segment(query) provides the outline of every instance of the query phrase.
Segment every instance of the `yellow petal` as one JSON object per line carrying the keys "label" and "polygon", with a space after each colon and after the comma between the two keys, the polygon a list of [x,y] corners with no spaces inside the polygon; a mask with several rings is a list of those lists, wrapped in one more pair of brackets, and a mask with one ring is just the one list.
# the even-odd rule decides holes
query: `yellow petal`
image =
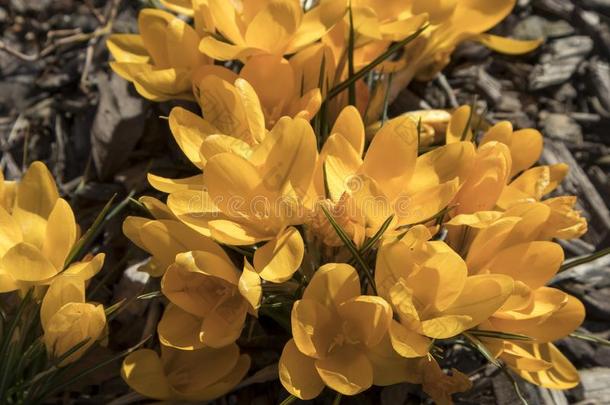
{"label": "yellow petal", "polygon": [[300,234],[297,229],[293,227],[288,227],[282,234],[268,242],[254,253],[254,267],[260,276],[264,280],[276,283],[281,283],[290,279],[294,273],[300,267],[304,254],[304,243]]}
{"label": "yellow petal", "polygon": [[311,44],[319,39],[336,23],[341,20],[347,9],[345,0],[321,0],[317,6],[307,11],[304,15],[301,23],[287,47],[286,53],[292,53]]}
{"label": "yellow petal", "polygon": [[148,172],[147,178],[152,187],[160,191],[167,193],[172,193],[185,190],[203,190],[203,175],[197,175],[182,179],[172,179],[166,178],[149,173]]}
{"label": "yellow petal", "polygon": [[389,122],[376,134],[366,154],[361,170],[376,181],[387,196],[392,199],[405,189],[415,167],[415,161],[417,157],[417,130],[415,124],[408,117],[400,117]]}
{"label": "yellow petal", "polygon": [[216,155],[221,153],[230,152],[236,155],[249,159],[252,151],[250,145],[243,141],[232,136],[217,134],[209,135],[202,143],[200,151],[201,160],[206,161]]}
{"label": "yellow petal", "polygon": [[52,262],[56,269],[63,269],[65,261],[77,238],[77,227],[72,209],[66,201],[60,198],[57,201],[55,206],[49,216],[46,228],[46,234],[41,252]]}
{"label": "yellow petal", "polygon": [[373,376],[374,374],[373,385],[386,386],[404,382],[415,384],[421,383],[420,373],[416,363],[417,359],[410,359],[403,357],[396,352],[392,346],[389,335],[386,335],[380,344],[368,350],[367,355],[373,367]]}
{"label": "yellow petal", "polygon": [[71,302],[66,304],[53,314],[47,323],[43,339],[48,353],[52,353],[54,357],[60,357],[80,343],[87,340],[85,344],[65,359],[60,365],[62,366],[75,361],[83,355],[87,349],[99,339],[106,326],[106,319],[103,306],[86,303],[75,303]]}
{"label": "yellow petal", "polygon": [[120,62],[137,63],[147,63],[150,59],[150,58],[140,35],[128,34],[114,34],[109,36],[106,42],[108,49],[114,58],[116,60]]}
{"label": "yellow petal", "polygon": [[360,283],[358,275],[355,269],[351,266],[347,264],[335,263],[330,263],[320,267],[314,274],[303,294],[303,299],[307,299],[314,300],[326,307],[336,307],[349,299],[360,295]]}
{"label": "yellow petal", "polygon": [[303,14],[299,3],[291,0],[271,0],[266,3],[264,8],[255,16],[248,26],[245,36],[245,39],[249,46],[264,50],[270,53],[280,54],[284,52],[289,38],[296,32]]}
{"label": "yellow petal", "polygon": [[511,157],[509,149],[503,144],[494,142],[479,146],[471,174],[466,180],[456,197],[455,202],[458,206],[456,210],[456,214],[467,214],[490,210],[494,208],[496,203],[507,183],[509,179],[511,164]]}
{"label": "yellow petal", "polygon": [[585,317],[585,309],[582,303],[576,298],[565,293],[566,300],[565,304],[558,310],[549,315],[549,313],[537,318],[521,320],[514,320],[494,318],[492,322],[494,328],[511,333],[522,334],[536,340],[538,342],[551,342],[563,338],[578,328],[582,323]]}
{"label": "yellow petal", "polygon": [[22,228],[24,240],[41,248],[45,235],[46,221],[54,207],[58,198],[59,198],[55,182],[51,174],[43,163],[39,162],[34,162],[30,166],[17,186],[17,190],[15,204],[12,214]]}
{"label": "yellow petal", "polygon": [[540,157],[543,147],[543,141],[542,134],[538,131],[534,129],[525,129],[512,132],[512,124],[510,131],[492,131],[495,127],[484,135],[481,141],[481,145],[495,140],[503,143],[507,145],[511,152],[512,167],[510,176],[512,177],[518,173],[531,167]]}
{"label": "yellow petal", "polygon": [[170,66],[167,51],[165,39],[168,24],[177,17],[170,13],[161,10],[149,8],[144,8],[138,15],[138,27],[145,47],[151,56],[155,64],[161,68],[166,68]]}
{"label": "yellow petal", "polygon": [[283,349],[279,362],[279,377],[282,384],[287,391],[301,399],[306,400],[312,399],[318,396],[322,391],[325,386],[318,373],[315,367],[313,359],[301,353],[298,349],[293,339],[291,339],[286,344]]}
{"label": "yellow petal", "polygon": [[458,142],[437,148],[418,157],[415,166],[414,172],[407,189],[407,193],[415,193],[430,188],[457,178],[461,184],[465,181],[470,173],[475,157],[475,149],[471,142]]}
{"label": "yellow petal", "polygon": [[428,13],[430,22],[432,24],[438,24],[447,20],[453,13],[458,2],[457,0],[413,0],[412,10],[413,14],[417,14]]}
{"label": "yellow petal", "polygon": [[160,321],[157,326],[157,332],[161,343],[167,346],[174,347],[181,350],[195,350],[206,346],[200,339],[200,333],[202,325],[202,319],[195,316],[181,309],[177,305],[169,304],[166,308]]}
{"label": "yellow petal", "polygon": [[329,137],[324,146],[323,153],[327,153],[324,164],[326,180],[330,198],[334,201],[339,201],[344,192],[348,192],[359,187],[360,183],[356,174],[362,164],[362,160],[360,154],[352,146],[348,139],[337,133]]}
{"label": "yellow petal", "polygon": [[316,360],[315,366],[322,380],[332,389],[344,395],[355,395],[369,388],[373,382],[373,371],[371,363],[366,356],[351,345],[345,345],[334,350],[332,354],[325,358]]}
{"label": "yellow petal", "polygon": [[241,70],[240,75],[252,85],[259,97],[262,105],[268,116],[273,116],[275,111],[280,112],[298,95],[298,89],[293,70],[289,62],[280,55],[265,54],[251,57]]}
{"label": "yellow petal", "polygon": [[364,149],[365,133],[364,126],[359,111],[353,106],[347,106],[340,113],[335,122],[331,131],[331,134],[341,134],[346,139],[347,139],[359,156],[361,157]]}
{"label": "yellow petal", "polygon": [[89,260],[86,260],[74,263],[67,268],[62,274],[69,275],[73,275],[78,277],[82,280],[88,280],[94,277],[102,268],[104,263],[105,255],[104,253],[99,253]]}
{"label": "yellow petal", "polygon": [[126,356],[122,364],[121,371],[121,375],[124,381],[135,391],[147,397],[159,400],[167,400],[171,398],[172,390],[168,380],[162,363],[158,355],[153,350],[147,349],[140,349]]}
{"label": "yellow petal", "polygon": [[23,241],[22,233],[19,225],[17,222],[4,208],[0,207],[0,256],[4,255],[11,247]]}
{"label": "yellow petal", "polygon": [[538,48],[544,41],[543,39],[529,40],[521,40],[489,34],[479,34],[472,39],[481,43],[487,47],[497,52],[510,55],[518,55],[528,53]]}
{"label": "yellow petal", "polygon": [[202,169],[205,163],[201,160],[199,151],[204,140],[207,136],[219,132],[209,122],[181,107],[174,107],[171,111],[169,117],[169,123],[171,131],[177,143],[188,159],[196,166]]}
{"label": "yellow petal", "polygon": [[199,52],[198,45],[200,40],[199,36],[191,26],[177,17],[169,22],[166,32],[166,44],[169,64],[173,67],[180,68],[193,69],[206,62],[205,56]]}
{"label": "yellow petal", "polygon": [[[447,319],[446,328],[436,328],[433,333],[431,325],[427,325],[423,321],[422,326],[427,336],[438,338],[448,338],[456,335],[467,329],[474,327],[490,317],[506,302],[513,290],[513,281],[510,277],[499,275],[479,275],[468,277],[461,293],[451,306],[442,312],[442,316],[454,316],[454,319]],[[436,322],[439,327],[442,322],[442,317],[440,322]]]}
{"label": "yellow petal", "polygon": [[78,277],[63,275],[54,279],[46,292],[40,308],[40,318],[43,329],[47,329],[51,318],[60,310],[62,306],[71,302],[76,303],[85,303],[85,288],[84,281]]}
{"label": "yellow petal", "polygon": [[[471,109],[469,105],[464,105],[455,110],[452,114],[447,128],[446,137],[446,143],[449,144],[458,142],[471,140],[473,135],[471,128],[472,123],[469,120],[471,113]],[[464,139],[462,139],[465,129],[466,131]],[[470,124],[470,127],[466,127]]]}
{"label": "yellow petal", "polygon": [[523,243],[512,246],[497,252],[491,262],[484,266],[491,272],[497,274],[505,274],[524,283],[533,290],[543,286],[555,275],[564,259],[563,249],[560,245],[552,242],[540,241],[533,241],[535,242]]}
{"label": "yellow petal", "polygon": [[396,321],[392,320],[389,330],[392,345],[395,351],[402,356],[408,358],[412,358],[424,356],[428,353],[431,343],[430,339],[416,332],[410,330],[406,327]]}
{"label": "yellow petal", "polygon": [[[249,356],[244,354],[245,355],[240,355],[235,366],[230,372],[210,386],[188,393],[181,394],[185,400],[192,401],[210,401],[221,397],[232,391],[245,376],[250,368],[251,360]],[[210,364],[207,362],[200,362],[199,365],[205,365]],[[209,369],[206,365],[204,369]]]}
{"label": "yellow petal", "polygon": [[261,142],[264,138],[266,134],[265,124],[265,120],[257,94],[252,86],[245,80],[240,78],[235,81],[235,86],[238,92],[244,107],[246,119],[250,130],[251,135],[257,142]]}
{"label": "yellow petal", "polygon": [[367,296],[363,295],[344,302],[338,308],[338,313],[346,323],[347,327],[354,338],[358,341],[364,343],[367,347],[372,347],[380,343],[382,339],[387,332],[392,318],[392,310],[389,304],[383,298],[375,296]]}
{"label": "yellow petal", "polygon": [[266,187],[271,190],[277,190],[286,193],[290,191],[294,192],[300,197],[305,195],[310,185],[317,157],[316,137],[309,122],[299,118],[292,119],[288,117],[282,117],[266,137],[264,141],[254,150],[250,160],[255,166],[262,167],[261,175],[265,178]]}
{"label": "yellow petal", "polygon": [[208,0],[209,8],[216,27],[225,37],[235,44],[244,44],[243,36],[240,31],[241,25],[238,18],[234,4],[223,0]]}
{"label": "yellow petal", "polygon": [[[530,382],[537,385],[552,389],[569,389],[575,387],[579,382],[579,376],[577,371],[573,365],[561,353],[553,344],[549,343],[544,344],[512,343],[512,345],[521,347],[531,354],[535,358],[540,359],[552,365],[551,368],[535,372],[531,372],[519,369],[512,366],[510,361],[511,369],[521,377]],[[506,357],[502,356],[503,360]]]}
{"label": "yellow petal", "polygon": [[225,61],[230,60],[244,60],[253,55],[261,53],[261,51],[254,48],[251,48],[229,44],[218,40],[211,36],[207,36],[201,39],[199,46],[199,51],[203,53],[212,59]]}
{"label": "yellow petal", "polygon": [[241,295],[247,300],[250,305],[252,310],[255,314],[260,306],[262,297],[262,291],[261,278],[246,258],[244,260],[244,267],[238,283],[238,288]]}
{"label": "yellow petal", "polygon": [[205,345],[216,348],[220,348],[236,341],[239,337],[244,326],[244,322],[247,314],[248,306],[245,300],[239,295],[235,295],[226,300],[204,318],[201,330],[200,338]]}
{"label": "yellow petal", "polygon": [[300,352],[307,356],[317,358],[322,358],[326,356],[336,332],[337,325],[334,324],[331,311],[318,302],[307,298],[304,298],[295,302],[292,309],[291,316],[292,332],[294,341]]}
{"label": "yellow petal", "polygon": [[48,279],[56,275],[58,270],[36,247],[28,243],[22,242],[12,247],[0,260],[0,267],[5,272],[11,275],[15,280],[31,282],[40,282]]}

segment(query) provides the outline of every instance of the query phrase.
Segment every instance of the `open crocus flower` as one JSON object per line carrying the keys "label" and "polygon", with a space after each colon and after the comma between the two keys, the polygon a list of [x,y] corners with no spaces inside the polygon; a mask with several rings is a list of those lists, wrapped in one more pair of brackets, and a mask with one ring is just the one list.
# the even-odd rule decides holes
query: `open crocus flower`
{"label": "open crocus flower", "polygon": [[[529,52],[535,49],[542,43],[538,40],[523,41],[484,33],[494,27],[507,16],[515,6],[516,0],[441,0],[437,1],[421,0],[412,0],[412,13],[427,13],[430,17],[430,26],[417,38],[406,46],[404,54],[400,61],[396,63],[387,63],[384,68],[386,72],[393,69],[399,71],[393,79],[405,85],[415,77],[422,80],[430,80],[449,63],[451,55],[459,43],[468,40],[478,41],[496,51],[508,54],[521,54]],[[393,94],[392,99],[397,95]]]}
{"label": "open crocus flower", "polygon": [[[348,107],[341,113],[321,154],[323,159],[329,197],[333,204],[344,207],[340,212],[363,230],[352,234],[356,243],[361,243],[363,235],[372,236],[390,216],[395,216],[389,230],[430,219],[446,207],[456,194],[472,163],[475,148],[469,141],[443,146],[418,157],[417,127],[409,117],[402,117],[388,121],[375,135],[363,159],[365,128],[359,114]],[[347,221],[339,217],[338,223]]]}
{"label": "open crocus flower", "polygon": [[222,40],[214,36],[209,36],[202,39],[199,48],[204,53],[212,58],[219,60],[231,60],[238,59],[244,61],[252,55],[263,54],[285,55],[294,53],[319,39],[344,15],[346,8],[346,0],[323,0],[311,10],[304,12],[299,0],[269,0],[263,1],[247,0],[231,2],[223,0],[208,0],[209,10],[217,32],[222,36]]}
{"label": "open crocus flower", "polygon": [[311,183],[317,156],[315,135],[309,123],[301,118],[283,117],[255,148],[242,149],[232,152],[223,150],[208,137],[201,147],[202,154],[207,160],[202,182],[187,182],[182,186],[169,189],[168,206],[178,219],[205,236],[210,236],[221,243],[240,246],[266,242],[266,244],[256,250],[253,263],[256,270],[263,279],[274,282],[282,282],[288,280],[300,265],[304,252],[303,239],[295,226],[304,223],[307,214],[304,208],[303,201]]}
{"label": "open crocus flower", "polygon": [[290,393],[302,399],[311,399],[317,397],[326,386],[345,395],[354,395],[368,389],[372,384],[385,385],[400,382],[393,379],[398,374],[410,374],[404,367],[405,363],[395,362],[395,355],[385,339],[392,316],[391,308],[385,300],[376,296],[360,295],[360,283],[356,270],[347,264],[328,264],[319,268],[314,274],[301,299],[294,303],[291,318],[293,338],[284,347],[279,364],[280,381]]}
{"label": "open crocus flower", "polygon": [[240,335],[248,312],[255,313],[260,303],[261,295],[260,278],[247,262],[241,275],[226,254],[219,254],[208,251],[196,251],[177,254],[174,264],[170,265],[162,279],[161,290],[171,303],[167,308],[158,326],[159,338],[163,344],[183,350],[195,350],[206,346],[219,348],[234,342]]}
{"label": "open crocus flower", "polygon": [[92,258],[67,265],[66,261],[78,238],[80,232],[69,204],[59,197],[56,185],[51,174],[42,162],[33,162],[20,181],[16,183],[4,182],[2,187],[7,203],[5,207],[0,206],[0,220],[3,224],[0,228],[0,292],[8,292],[18,290],[25,291],[31,287],[39,285],[47,285],[61,272],[72,274],[79,274],[86,279],[93,277],[102,267],[105,254],[99,254]]}
{"label": "open crocus flower", "polygon": [[[544,214],[549,209],[541,203],[527,205],[528,210],[520,211],[513,208],[504,213],[481,213],[474,215],[461,215],[452,219],[447,225],[469,225],[470,242],[466,242],[469,246],[460,248],[467,251],[466,260],[470,274],[499,274],[508,276],[514,280],[515,284],[514,292],[503,306],[487,320],[484,329],[524,335],[532,339],[532,346],[525,345],[521,351],[517,346],[523,343],[508,342],[509,346],[499,348],[498,355],[506,348],[507,357],[514,360],[513,365],[525,367],[520,372],[533,372],[562,373],[569,370],[563,365],[567,362],[550,343],[566,336],[581,324],[585,315],[584,307],[578,299],[557,289],[545,286],[559,269],[564,257],[562,247],[554,242],[535,240],[546,220]],[[571,381],[565,381],[563,388],[570,388],[577,383],[577,375],[570,371]],[[527,379],[533,382],[543,384],[549,380],[532,375]],[[531,356],[544,356],[544,361],[550,364],[528,361]],[[559,388],[549,382],[548,388]],[[515,361],[520,355],[523,360]],[[523,351],[529,349],[530,355]]]}
{"label": "open crocus flower", "polygon": [[138,93],[149,100],[162,101],[173,99],[193,99],[191,81],[191,75],[196,68],[202,65],[211,63],[210,59],[197,50],[201,37],[189,24],[172,14],[161,10],[151,9],[144,9],[139,13],[138,22],[140,34],[116,34],[109,37],[107,45],[115,61],[110,63],[111,68],[120,76],[133,83]]}
{"label": "open crocus flower", "polygon": [[83,344],[80,348],[63,360],[59,366],[64,366],[79,359],[91,345],[101,338],[106,326],[106,318],[104,309],[102,305],[85,302],[85,281],[82,277],[72,274],[63,274],[52,281],[43,299],[40,312],[40,319],[44,333],[43,340],[49,355],[54,358],[60,357],[78,345]]}
{"label": "open crocus flower", "polygon": [[[532,167],[541,157],[543,146],[543,138],[540,132],[531,128],[514,131],[511,122],[503,121],[492,126],[482,137],[471,173],[454,201],[457,206],[455,214],[469,214],[498,208],[504,210],[525,204],[540,202],[548,207],[547,222],[539,239],[550,239],[555,238],[570,239],[582,236],[587,230],[587,222],[574,207],[576,203],[576,196],[563,196],[543,199],[543,197],[555,190],[567,174],[568,166],[564,164],[549,165]],[[472,139],[473,133],[467,128],[471,110],[469,106],[461,106],[451,116],[446,127],[446,140],[448,144],[458,142],[461,138]]]}
{"label": "open crocus flower", "polygon": [[[502,341],[499,348],[499,356],[511,370],[525,380],[533,384],[552,389],[558,389],[562,390],[574,388],[580,381],[577,369],[570,362],[552,343],[538,343]],[[491,347],[498,346],[497,343]]]}
{"label": "open crocus flower", "polygon": [[155,351],[148,349],[137,350],[126,357],[123,362],[121,372],[122,377],[133,390],[147,397],[163,401],[210,401],[224,395],[234,388],[245,376],[250,366],[250,357],[244,354],[240,355],[238,345],[232,344],[219,349],[209,348],[204,348],[192,351],[183,351],[161,345],[161,357]]}
{"label": "open crocus flower", "polygon": [[[412,14],[410,2],[402,0],[350,0],[354,34],[354,64],[357,69],[364,67],[385,51],[392,42],[399,41],[413,34],[427,22],[428,16],[424,13]],[[346,55],[350,32],[350,20],[348,14],[334,26],[323,38],[323,42],[331,47],[336,61],[345,69]],[[343,0],[333,0],[339,2]]]}
{"label": "open crocus flower", "polygon": [[127,217],[123,223],[123,233],[137,246],[151,254],[153,259],[141,268],[155,278],[162,276],[170,265],[174,263],[177,254],[197,250],[203,250],[220,257],[225,257],[226,255],[223,249],[209,238],[200,234],[178,220],[169,210],[166,205],[159,201],[149,197],[142,197],[140,201],[157,219],[131,216]]}
{"label": "open crocus flower", "polygon": [[[322,102],[320,90],[316,87],[305,90],[304,84],[299,80],[293,64],[279,55],[258,55],[248,59],[238,75],[230,70],[222,67],[203,67],[194,75],[194,87],[205,118],[212,111],[209,121],[213,126],[215,115],[222,111],[226,114],[231,114],[234,120],[239,121],[245,115],[254,117],[262,112],[266,128],[272,128],[282,116],[299,117],[310,121],[318,111]],[[251,87],[246,89],[243,81],[236,81],[240,78],[246,80]],[[236,111],[224,110],[230,105],[235,105]],[[223,83],[218,80],[223,80],[229,83]]]}
{"label": "open crocus flower", "polygon": [[431,339],[441,339],[450,338],[485,321],[503,306],[513,291],[513,280],[508,276],[497,274],[469,275],[463,259],[442,241],[427,241],[431,236],[424,226],[420,225],[413,228],[400,240],[384,243],[379,249],[375,271],[375,279],[378,292],[392,305],[396,319],[392,320],[389,331],[393,347],[401,355],[407,357],[417,357],[426,355],[431,344]]}

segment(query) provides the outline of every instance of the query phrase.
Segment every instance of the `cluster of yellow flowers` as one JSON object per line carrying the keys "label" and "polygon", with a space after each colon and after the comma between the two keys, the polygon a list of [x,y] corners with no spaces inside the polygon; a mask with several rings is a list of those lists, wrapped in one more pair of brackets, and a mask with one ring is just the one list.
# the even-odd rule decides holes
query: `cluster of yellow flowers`
{"label": "cluster of yellow flowers", "polygon": [[[414,111],[385,122],[378,122],[387,95],[383,77],[392,72],[404,80],[433,78],[448,62],[453,49],[463,40],[476,40],[497,51],[514,54],[535,50],[540,41],[520,41],[484,33],[510,13],[516,0],[322,0],[305,9],[298,0],[160,0],[170,12],[145,8],[139,15],[139,34],[113,34],[108,40],[112,70],[133,83],[140,95],[155,101],[180,99],[198,102],[202,115],[174,106],[168,123],[178,146],[200,172],[190,178],[172,179],[149,174],[150,185],[168,195],[166,203],[145,195],[140,200],[150,217],[128,217],[123,224],[124,235],[152,256],[141,270],[160,278],[161,292],[168,302],[157,328],[161,350],[139,349],[124,358],[121,375],[140,394],[159,400],[212,400],[234,389],[250,370],[251,359],[238,345],[245,324],[262,316],[283,317],[272,309],[284,305],[289,333],[279,359],[278,378],[292,397],[314,399],[327,387],[343,395],[355,395],[372,387],[406,382],[417,384],[439,404],[451,403],[451,394],[469,389],[471,381],[457,369],[447,375],[436,360],[445,343],[470,344],[533,384],[565,390],[578,384],[577,371],[552,343],[576,330],[586,316],[580,300],[547,285],[565,260],[561,246],[551,240],[577,238],[586,232],[587,223],[574,208],[575,196],[548,197],[567,174],[567,165],[535,166],[543,147],[542,135],[534,129],[514,130],[509,122],[496,123],[479,136],[469,105],[452,111]],[[74,261],[80,234],[69,205],[61,198],[46,166],[34,163],[19,183],[3,181],[0,187],[0,292],[32,291],[41,302],[40,317],[47,352],[65,364],[75,361],[92,343],[105,337],[106,315],[103,306],[85,301],[85,286],[103,265],[103,254]],[[379,83],[372,91],[365,79]]]}
{"label": "cluster of yellow flowers", "polygon": [[[104,253],[86,257],[81,261],[74,261],[73,254],[80,232],[71,208],[65,200],[59,197],[56,185],[51,174],[42,162],[34,162],[19,182],[5,181],[0,172],[0,293],[17,292],[24,297],[30,289],[42,302],[40,308],[40,320],[44,334],[43,339],[48,354],[53,358],[63,358],[61,365],[74,362],[96,341],[105,338],[106,316],[102,305],[86,302],[85,289],[87,281],[97,274],[104,262]],[[77,351],[71,351],[79,344]]]}
{"label": "cluster of yellow flowers", "polygon": [[[380,117],[379,94],[371,94],[363,78],[350,84],[359,92],[353,106],[338,88],[363,69],[402,75],[403,80],[433,78],[448,62],[453,49],[463,40],[477,40],[497,51],[515,54],[535,49],[540,41],[521,41],[485,34],[514,8],[514,0],[419,1],[321,0],[306,12],[297,0],[237,1],[207,0],[164,0],[167,9],[192,18],[194,27],[169,12],[148,8],[139,13],[139,35],[113,35],[108,42],[114,71],[134,84],[140,95],[152,100],[184,99],[197,101],[204,116],[176,107],[170,112],[169,125],[179,147],[201,173],[185,179],[171,179],[149,174],[150,185],[168,194],[167,203],[145,196],[140,200],[154,218],[128,217],[124,224],[124,234],[153,257],[143,270],[161,279],[161,290],[169,302],[157,327],[162,353],[142,349],[125,358],[121,375],[134,390],[156,399],[208,400],[230,391],[248,372],[251,358],[236,346],[248,315],[255,317],[273,300],[265,291],[271,288],[287,291],[292,338],[284,345],[279,363],[279,379],[291,395],[305,400],[317,397],[326,386],[343,395],[355,395],[373,386],[403,382],[418,383],[438,403],[451,403],[451,394],[470,388],[469,379],[457,370],[445,375],[435,357],[442,340],[463,338],[480,346],[526,380],[549,388],[568,389],[579,383],[576,370],[552,343],[574,331],[584,319],[584,307],[576,298],[546,285],[563,263],[563,249],[550,239],[580,237],[586,230],[586,222],[574,209],[575,197],[543,198],[555,189],[567,172],[566,165],[534,166],[542,151],[542,135],[534,129],[514,131],[509,121],[493,125],[478,142],[468,105],[453,111],[418,111],[366,128]],[[324,109],[329,136],[316,132],[309,122]],[[402,47],[399,59],[379,61],[396,42]],[[241,253],[228,256],[223,245]]]}

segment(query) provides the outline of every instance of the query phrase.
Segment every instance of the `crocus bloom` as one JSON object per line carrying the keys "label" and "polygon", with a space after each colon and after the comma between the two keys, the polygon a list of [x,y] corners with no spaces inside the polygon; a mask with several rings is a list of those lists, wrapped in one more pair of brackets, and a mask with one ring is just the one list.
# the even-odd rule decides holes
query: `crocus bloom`
{"label": "crocus bloom", "polygon": [[390,215],[395,215],[390,230],[429,219],[444,209],[455,196],[472,163],[475,147],[469,142],[461,142],[441,147],[418,157],[417,127],[409,117],[401,117],[389,121],[377,132],[363,158],[365,130],[360,115],[348,107],[341,113],[321,154],[323,158],[329,197],[334,204],[342,204],[347,207],[341,211],[365,230],[354,234],[356,242],[361,243],[363,235],[372,236]]}
{"label": "crocus bloom", "polygon": [[[566,175],[569,166],[562,164],[549,165],[532,167],[539,159],[542,153],[543,145],[542,135],[537,130],[529,129],[514,131],[511,122],[503,121],[494,125],[483,135],[472,170],[459,194],[455,198],[454,203],[457,207],[453,214],[467,214],[495,209],[505,210],[511,207],[531,203],[540,202],[548,207],[547,222],[539,239],[550,239],[555,238],[570,239],[579,237],[587,231],[587,222],[574,207],[576,203],[576,196],[563,196],[545,199],[543,197],[556,189]],[[468,140],[472,138],[472,131],[466,129],[471,112],[469,106],[462,106],[453,113],[447,125],[446,138],[448,144],[458,142],[464,134]]]}
{"label": "crocus bloom", "polygon": [[121,374],[126,383],[135,391],[150,398],[165,401],[209,401],[224,395],[236,386],[244,377],[250,366],[250,357],[245,354],[241,354],[237,345],[233,344],[218,349],[207,348],[191,351],[183,351],[161,345],[161,357],[155,351],[147,349],[138,350],[127,356],[123,362]]}
{"label": "crocus bloom", "polygon": [[530,383],[552,389],[571,389],[578,385],[580,379],[577,370],[563,354],[551,343],[508,342],[503,340],[499,358],[503,360],[508,367],[518,375]]}
{"label": "crocus bloom", "polygon": [[83,344],[80,348],[63,360],[60,364],[62,366],[75,361],[83,355],[88,348],[101,338],[106,326],[106,318],[103,305],[85,302],[85,281],[82,277],[72,274],[63,274],[52,281],[43,299],[40,312],[40,317],[44,334],[43,339],[48,353],[55,358],[60,357],[78,345]]}
{"label": "crocus bloom", "polygon": [[151,9],[144,9],[138,15],[139,34],[117,34],[110,36],[107,42],[108,48],[116,61],[110,63],[111,68],[120,76],[133,83],[139,94],[148,99],[155,101],[161,101],[173,99],[193,99],[191,81],[191,75],[196,68],[202,65],[211,63],[210,59],[197,50],[201,37],[189,24],[172,14],[161,10]]}
{"label": "crocus bloom", "polygon": [[80,231],[75,221],[74,215],[68,203],[59,197],[56,185],[51,174],[43,163],[34,161],[18,183],[4,182],[2,188],[7,205],[0,207],[0,220],[2,224],[0,231],[0,292],[8,292],[18,290],[24,291],[33,286],[40,285],[48,285],[54,277],[63,271],[67,273],[80,274],[87,279],[92,277],[101,269],[104,259],[104,254],[99,254],[89,260],[73,263],[66,268],[66,261],[79,236]]}
{"label": "crocus bloom", "polygon": [[[295,72],[295,68],[291,62],[278,55],[260,55],[249,58],[240,71],[239,75],[226,68],[218,67],[203,67],[196,72],[193,80],[196,94],[204,115],[213,126],[219,113],[229,114],[236,120],[243,119],[244,114],[254,115],[263,114],[265,127],[269,129],[273,127],[282,116],[299,117],[310,121],[318,111],[322,101],[320,91],[317,87],[305,90],[304,86]],[[253,90],[246,89],[242,81],[236,82],[240,78],[247,81]],[[227,108],[233,105],[233,109]],[[253,93],[248,94],[249,90]]]}
{"label": "crocus bloom", "polygon": [[263,279],[274,282],[282,282],[288,280],[300,265],[304,252],[304,245],[300,234],[294,226],[304,223],[306,214],[302,203],[311,183],[317,155],[315,135],[309,123],[301,118],[283,117],[256,147],[229,151],[214,143],[209,136],[200,148],[207,161],[202,182],[185,182],[186,187],[169,189],[168,206],[178,219],[197,231],[222,243],[233,245],[250,245],[264,241],[268,243],[256,250],[253,266]]}
{"label": "crocus bloom", "polygon": [[[345,395],[354,395],[368,389],[372,384],[385,385],[397,382],[392,374],[408,373],[395,358],[391,346],[384,342],[392,316],[391,308],[385,300],[376,296],[360,295],[360,283],[356,270],[347,264],[327,264],[316,270],[301,299],[294,303],[291,318],[293,338],[284,347],[279,364],[280,381],[290,393],[302,399],[312,399],[319,395],[325,386]],[[395,365],[394,369],[384,369],[391,364]]]}
{"label": "crocus bloom", "polygon": [[346,9],[346,1],[322,0],[319,5],[304,13],[299,0],[238,1],[232,2],[221,0],[208,0],[209,8],[216,31],[223,37],[222,41],[214,36],[209,36],[202,39],[199,48],[203,53],[217,60],[230,60],[237,59],[244,60],[250,56],[257,54],[265,54],[284,55],[294,53],[321,38],[343,15]]}
{"label": "crocus bloom", "polygon": [[161,288],[163,293],[171,302],[158,325],[159,338],[164,345],[184,350],[195,350],[206,346],[219,348],[234,342],[240,335],[248,311],[255,313],[260,301],[261,294],[260,279],[247,263],[241,275],[225,253],[220,254],[210,251],[183,252],[176,256],[175,263],[169,266],[162,279]]}
{"label": "crocus bloom", "polygon": [[[412,0],[412,13],[428,13],[431,25],[417,38],[406,46],[404,56],[395,68],[402,69],[394,79],[406,85],[414,77],[424,80],[428,80],[432,78],[449,63],[451,54],[459,43],[468,40],[475,40],[480,42],[493,50],[509,54],[520,54],[529,52],[537,48],[541,44],[540,40],[522,41],[484,33],[494,27],[508,15],[515,6],[516,0],[446,0],[440,1]],[[386,64],[386,69],[392,64]]]}
{"label": "crocus bloom", "polygon": [[388,241],[381,246],[378,253],[375,274],[376,285],[380,295],[392,304],[396,319],[391,321],[389,331],[393,347],[400,354],[406,357],[425,356],[431,344],[430,338],[444,339],[453,337],[468,329],[475,327],[486,320],[502,307],[513,292],[513,280],[508,276],[497,274],[483,274],[469,276],[466,264],[459,255],[442,241],[427,241],[431,236],[423,225],[412,228],[402,239],[395,241]]}
{"label": "crocus bloom", "polygon": [[127,217],[123,223],[123,233],[135,244],[152,255],[152,260],[141,269],[156,277],[162,276],[170,265],[174,263],[177,254],[195,250],[203,250],[220,257],[225,257],[225,253],[222,248],[208,237],[202,235],[181,222],[171,213],[165,204],[150,197],[142,197],[140,201],[157,219],[153,219],[131,216]]}

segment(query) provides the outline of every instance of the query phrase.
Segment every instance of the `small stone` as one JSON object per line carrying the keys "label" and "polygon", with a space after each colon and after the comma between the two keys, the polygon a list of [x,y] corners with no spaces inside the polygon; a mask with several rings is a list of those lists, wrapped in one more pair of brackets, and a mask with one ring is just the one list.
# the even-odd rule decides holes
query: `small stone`
{"label": "small stone", "polygon": [[563,20],[551,21],[539,16],[533,15],[522,19],[515,27],[513,31],[514,36],[519,39],[529,40],[544,38],[544,39],[551,38],[562,37],[575,34],[575,30],[570,24]]}

